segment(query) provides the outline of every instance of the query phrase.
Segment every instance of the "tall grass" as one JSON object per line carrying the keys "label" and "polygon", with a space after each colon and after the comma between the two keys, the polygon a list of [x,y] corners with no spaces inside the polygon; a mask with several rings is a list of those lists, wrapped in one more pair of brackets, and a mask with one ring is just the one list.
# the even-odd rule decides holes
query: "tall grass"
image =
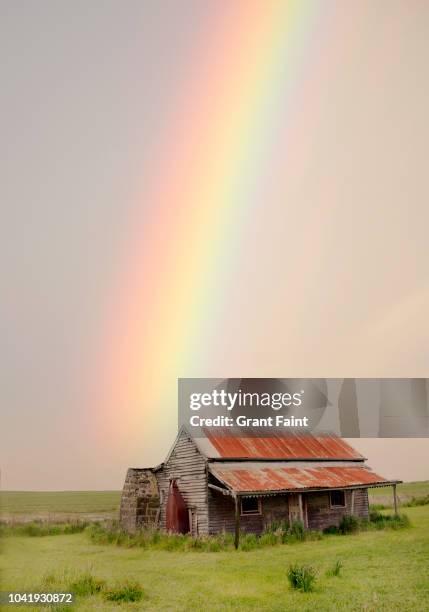
{"label": "tall grass", "polygon": [[287,575],[290,584],[292,588],[306,592],[309,592],[313,590],[316,579],[317,573],[314,567],[310,565],[302,565],[294,564],[289,567]]}
{"label": "tall grass", "polygon": [[[180,534],[170,534],[156,529],[146,528],[141,530],[136,533],[131,535],[123,531],[117,522],[112,522],[107,524],[93,523],[87,529],[87,533],[91,541],[97,544],[113,544],[119,546],[130,548],[138,547],[169,551],[188,551],[215,552],[231,548],[232,549],[234,545],[234,535],[224,532],[214,536],[193,537],[189,534],[184,535]],[[244,540],[247,535],[243,534]]]}
{"label": "tall grass", "polygon": [[360,520],[356,516],[352,515],[344,515],[341,520],[338,529],[341,534],[345,534],[354,533],[358,531],[361,525]]}
{"label": "tall grass", "polygon": [[64,523],[60,523],[45,521],[33,521],[28,523],[8,523],[0,522],[0,536],[23,536],[36,537],[58,535],[68,535],[83,532],[89,524],[87,521],[75,521]]}
{"label": "tall grass", "polygon": [[403,514],[393,515],[383,514],[377,510],[371,509],[368,519],[354,517],[356,516],[345,515],[338,526],[332,525],[324,529],[323,534],[340,534],[344,535],[363,531],[378,530],[393,529],[393,530],[406,528],[410,526],[410,522],[408,516]]}
{"label": "tall grass", "polygon": [[89,572],[86,572],[73,581],[67,586],[70,592],[77,596],[84,597],[96,594],[102,591],[106,583],[103,580],[97,579]]}
{"label": "tall grass", "polygon": [[126,581],[125,583],[108,588],[104,590],[103,595],[104,599],[108,601],[119,602],[134,602],[139,601],[143,598],[145,594],[142,588],[138,583]]}
{"label": "tall grass", "polygon": [[[223,532],[217,535],[193,537],[189,534],[171,534],[155,529],[144,529],[132,535],[123,531],[117,522],[103,524],[93,523],[87,529],[88,535],[92,542],[99,544],[114,544],[118,546],[131,548],[136,547],[168,551],[189,551],[216,552],[234,549],[234,534]],[[281,544],[292,544],[304,541],[319,540],[323,538],[322,532],[305,530],[301,522],[297,521],[290,526],[284,522],[274,522],[266,526],[262,534],[240,533],[240,550],[247,551],[268,546],[275,546]],[[375,512],[371,512],[369,519],[361,519],[348,515],[344,516],[339,526],[332,526],[323,531],[326,533],[337,534],[345,534],[374,529],[399,529],[409,526],[409,519],[404,515],[396,517]]]}
{"label": "tall grass", "polygon": [[410,521],[407,515],[404,514],[392,515],[383,514],[377,511],[372,510],[369,517],[369,521],[362,521],[363,528],[367,527],[375,529],[400,529],[405,528],[410,526]]}
{"label": "tall grass", "polygon": [[[95,577],[89,569],[82,572],[78,572],[66,568],[57,572],[46,574],[39,585],[33,589],[36,592],[42,592],[48,590],[62,592],[69,592],[78,598],[84,598],[101,594],[106,601],[127,602],[139,601],[145,596],[145,592],[139,583],[126,580],[122,583],[118,582],[113,585],[108,585],[105,580]],[[60,607],[56,606],[52,608],[58,611]],[[65,606],[68,610],[71,606]]]}
{"label": "tall grass", "polygon": [[405,502],[401,503],[401,506],[406,507],[415,507],[420,506],[429,505],[429,494],[428,494],[424,496],[414,496],[409,500]]}
{"label": "tall grass", "polygon": [[[188,551],[217,552],[234,548],[234,534],[223,532],[216,535],[193,537],[191,535],[171,534],[154,529],[143,529],[135,534],[131,535],[123,531],[117,522],[106,524],[93,523],[87,528],[87,532],[92,542],[99,544],[113,544],[129,548],[136,547],[170,551]],[[302,525],[297,522],[290,527],[285,523],[273,523],[267,526],[263,533],[259,535],[251,533],[241,532],[240,537],[240,549],[246,551],[268,546],[273,546],[281,544],[291,544],[300,541],[322,539],[322,533],[313,531],[305,531]]]}
{"label": "tall grass", "polygon": [[337,559],[332,567],[326,571],[326,575],[329,576],[336,576],[336,577],[340,576],[341,571],[343,566],[343,562],[339,559]]}

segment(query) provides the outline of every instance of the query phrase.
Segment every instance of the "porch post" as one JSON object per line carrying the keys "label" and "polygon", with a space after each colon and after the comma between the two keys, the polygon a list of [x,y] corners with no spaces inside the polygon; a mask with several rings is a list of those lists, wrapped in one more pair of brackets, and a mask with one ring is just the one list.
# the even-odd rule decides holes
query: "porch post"
{"label": "porch post", "polygon": [[235,506],[235,538],[234,543],[235,549],[238,549],[239,544],[240,528],[240,502],[239,497],[236,493],[234,496]]}
{"label": "porch post", "polygon": [[303,526],[305,527],[304,522],[303,506],[302,493],[299,493],[299,506],[300,520]]}
{"label": "porch post", "polygon": [[397,497],[396,484],[393,484],[392,486],[393,492],[394,510],[395,517],[396,516],[398,516],[398,508]]}
{"label": "porch post", "polygon": [[355,499],[355,489],[352,489],[351,494],[351,515],[354,515]]}

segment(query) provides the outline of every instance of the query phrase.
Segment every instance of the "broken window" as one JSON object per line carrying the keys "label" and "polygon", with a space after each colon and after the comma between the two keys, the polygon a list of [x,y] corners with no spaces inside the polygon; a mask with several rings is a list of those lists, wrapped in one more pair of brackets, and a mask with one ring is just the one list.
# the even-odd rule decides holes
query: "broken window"
{"label": "broken window", "polygon": [[261,499],[254,497],[248,497],[244,498],[241,498],[241,515],[257,514],[261,514]]}
{"label": "broken window", "polygon": [[330,503],[331,507],[345,507],[345,491],[343,490],[336,490],[330,492]]}

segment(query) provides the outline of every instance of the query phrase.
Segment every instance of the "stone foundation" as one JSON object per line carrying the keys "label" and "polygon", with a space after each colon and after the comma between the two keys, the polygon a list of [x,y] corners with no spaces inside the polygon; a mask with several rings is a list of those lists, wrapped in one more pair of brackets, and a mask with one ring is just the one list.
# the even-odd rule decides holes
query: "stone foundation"
{"label": "stone foundation", "polygon": [[120,523],[122,528],[129,533],[134,533],[139,529],[145,526],[153,526],[157,525],[159,518],[160,501],[157,480],[151,468],[129,468],[127,473],[122,493],[120,508]]}

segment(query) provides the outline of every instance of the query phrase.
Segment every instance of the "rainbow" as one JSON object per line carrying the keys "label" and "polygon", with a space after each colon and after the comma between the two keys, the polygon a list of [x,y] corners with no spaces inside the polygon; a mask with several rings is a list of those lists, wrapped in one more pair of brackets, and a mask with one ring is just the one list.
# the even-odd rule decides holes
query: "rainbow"
{"label": "rainbow", "polygon": [[[159,148],[140,194],[142,217],[133,220],[133,234],[115,293],[117,297],[105,323],[102,362],[98,375],[100,414],[106,436],[112,432],[126,444],[137,444],[154,452],[158,432],[175,430],[176,424],[177,378],[181,376],[220,376],[208,369],[211,344],[221,326],[227,303],[227,288],[233,283],[235,267],[239,261],[242,232],[269,195],[269,173],[285,164],[294,152],[287,145],[303,103],[308,105],[307,74],[317,70],[318,56],[317,42],[322,26],[322,3],[303,0],[240,0],[223,4],[195,44],[195,55],[170,121],[160,138]],[[225,372],[220,375],[243,375]]]}

